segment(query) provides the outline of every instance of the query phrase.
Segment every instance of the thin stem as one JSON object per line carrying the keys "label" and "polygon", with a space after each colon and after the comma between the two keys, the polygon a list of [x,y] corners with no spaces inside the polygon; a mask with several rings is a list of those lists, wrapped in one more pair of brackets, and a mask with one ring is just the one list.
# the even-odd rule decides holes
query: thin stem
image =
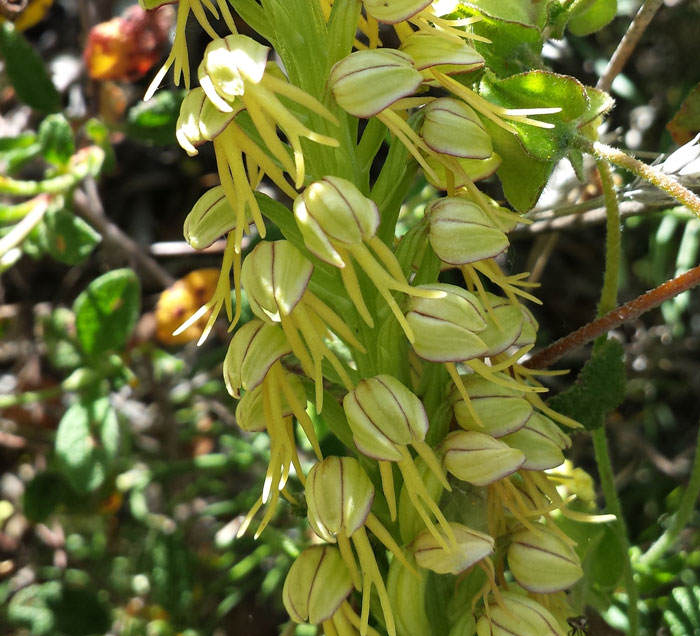
{"label": "thin stem", "polygon": [[580,136],[573,139],[573,144],[581,150],[631,172],[668,193],[672,197],[687,207],[700,218],[700,198],[691,191],[680,184],[674,178],[651,166],[634,158],[620,150],[599,142],[592,142],[584,137]]}
{"label": "thin stem", "polygon": [[59,384],[45,389],[14,394],[10,394],[0,395],[0,409],[19,406],[23,406],[36,403],[45,400],[53,398],[61,394],[62,388]]}
{"label": "thin stem", "polygon": [[[609,453],[605,425],[595,429],[592,433],[596,462],[606,503],[607,509],[615,515],[617,535],[623,547],[624,559],[624,576],[628,599],[629,635],[634,636],[638,633],[639,617],[637,605],[638,593],[631,561],[629,536],[619,497],[615,488],[612,464]],[[598,307],[598,317],[614,309],[617,304],[621,250],[620,210],[609,163],[598,159],[597,164],[606,206],[606,243],[604,280]],[[600,335],[598,342],[605,341],[607,335]]]}
{"label": "thin stem", "polygon": [[7,252],[20,244],[41,221],[49,207],[49,197],[45,195],[38,197],[30,211],[0,240],[0,257],[4,256]]}
{"label": "thin stem", "polygon": [[625,555],[625,581],[628,597],[629,636],[634,636],[638,633],[639,621],[637,604],[638,593],[629,558],[630,550],[628,534],[621,507],[614,484],[614,475],[609,453],[607,440],[604,426],[592,431],[592,437],[601,486],[604,494],[607,508],[617,519],[617,534]]}
{"label": "thin stem", "polygon": [[657,12],[663,4],[663,0],[645,0],[630,24],[626,32],[619,43],[603,73],[596,84],[597,89],[608,91],[614,80],[621,71],[636,47],[642,35]]}
{"label": "thin stem", "polygon": [[678,509],[674,516],[670,525],[663,533],[639,559],[638,564],[647,567],[660,558],[675,542],[683,529],[689,522],[694,512],[696,503],[700,494],[700,429],[699,427],[694,460],[688,485],[684,492]]}
{"label": "thin stem", "polygon": [[629,302],[622,305],[555,342],[536,354],[525,363],[527,368],[542,369],[549,367],[566,354],[584,345],[610,330],[638,317],[648,311],[657,307],[667,300],[695,286],[700,284],[700,265],[664,283]]}
{"label": "thin stem", "polygon": [[606,161],[598,160],[597,164],[605,200],[606,210],[606,236],[605,269],[604,280],[598,307],[598,316],[603,315],[616,307],[617,303],[621,254],[621,240],[620,209],[610,167]]}

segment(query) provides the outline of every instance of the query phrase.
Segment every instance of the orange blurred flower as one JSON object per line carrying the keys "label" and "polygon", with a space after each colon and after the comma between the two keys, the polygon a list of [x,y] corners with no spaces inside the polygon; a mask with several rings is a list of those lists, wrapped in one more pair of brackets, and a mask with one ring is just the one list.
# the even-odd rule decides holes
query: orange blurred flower
{"label": "orange blurred flower", "polygon": [[92,28],[89,34],[84,54],[84,58],[88,73],[92,79],[134,81],[144,76],[161,57],[168,40],[168,32],[173,20],[174,13],[172,7],[166,6],[154,11],[145,11],[137,4],[127,9],[122,16],[99,24]]}
{"label": "orange blurred flower", "polygon": [[212,297],[219,275],[219,270],[214,268],[208,268],[194,271],[176,282],[162,293],[156,307],[156,337],[159,342],[166,345],[175,345],[197,340],[201,335],[209,317],[209,312],[203,315],[198,321],[176,336],[171,335],[179,326]]}

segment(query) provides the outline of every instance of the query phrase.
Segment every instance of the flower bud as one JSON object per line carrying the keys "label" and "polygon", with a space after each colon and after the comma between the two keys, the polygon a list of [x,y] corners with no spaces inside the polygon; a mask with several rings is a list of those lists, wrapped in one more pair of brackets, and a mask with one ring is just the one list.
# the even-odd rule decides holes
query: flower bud
{"label": "flower bud", "polygon": [[427,615],[424,604],[416,601],[425,597],[429,573],[424,570],[415,571],[408,568],[398,559],[393,559],[389,566],[387,581],[387,589],[396,620],[397,632],[403,636],[423,636],[431,633],[430,622]]}
{"label": "flower bud", "polygon": [[422,71],[431,67],[443,73],[452,74],[469,72],[484,67],[484,58],[471,46],[462,39],[447,37],[430,32],[419,31],[412,34],[401,44],[401,50],[412,58],[417,69]]}
{"label": "flower bud", "polygon": [[215,186],[203,194],[195,204],[185,220],[183,230],[184,237],[188,244],[195,249],[200,250],[209,246],[222,236],[234,228],[236,224],[236,215],[221,186]]}
{"label": "flower bud", "polygon": [[489,608],[489,614],[481,617],[477,624],[476,636],[565,636],[565,632],[554,616],[540,604],[526,596],[510,592],[500,592],[502,604],[490,603]]}
{"label": "flower bud", "polygon": [[260,242],[244,260],[241,273],[242,286],[246,290],[251,309],[256,316],[268,322],[279,322],[282,316],[289,315],[304,295],[314,267],[298,249],[286,240]]}
{"label": "flower bud", "polygon": [[211,141],[221,133],[231,121],[240,108],[235,111],[223,113],[216,108],[207,97],[202,88],[198,87],[188,92],[181,105],[179,117],[176,126],[176,137],[180,145],[191,157],[198,154],[198,147],[207,141]]}
{"label": "flower bud", "polygon": [[491,311],[486,313],[487,328],[478,334],[488,347],[487,356],[494,356],[500,354],[513,345],[521,334],[525,320],[520,303],[514,302],[509,299],[503,298],[487,292],[485,302],[489,303]]}
{"label": "flower bud", "polygon": [[257,84],[262,80],[265,70],[270,49],[247,36],[238,34],[234,34],[226,37],[213,40],[206,48],[199,70],[200,84],[212,102],[224,110],[231,111],[231,105],[237,97],[245,93],[245,83]]}
{"label": "flower bud", "polygon": [[536,530],[524,529],[514,535],[507,553],[508,565],[514,577],[521,586],[531,592],[548,594],[568,588],[581,578],[583,574],[579,558],[574,550],[558,536],[539,524]]}
{"label": "flower bud", "polygon": [[330,71],[329,85],[338,104],[347,112],[356,117],[369,118],[382,111],[398,100],[414,93],[422,81],[422,75],[415,69],[412,58],[396,49],[384,49],[359,50],[336,63]]}
{"label": "flower bud", "polygon": [[[425,106],[423,110],[424,117],[420,133],[426,144],[432,149],[437,152],[463,158],[478,159],[487,159],[493,154],[493,150],[490,137],[474,110],[464,103],[454,98],[440,98]],[[489,220],[487,226],[492,225]]]}
{"label": "flower bud", "polygon": [[[454,179],[454,187],[458,188],[466,186],[468,181],[475,182],[486,178],[494,174],[501,164],[501,158],[495,151],[488,159],[477,159],[457,158],[456,160],[459,170],[463,172],[467,178],[465,178],[458,172],[450,172]],[[445,166],[434,157],[429,155],[424,158],[425,160],[434,173],[434,177],[426,172],[425,176],[431,185],[440,190],[448,190],[448,181]]]}
{"label": "flower bud", "polygon": [[415,334],[414,349],[419,356],[432,362],[457,362],[467,360],[484,355],[488,347],[476,334],[484,330],[487,325],[483,317],[483,309],[477,297],[465,290],[453,285],[437,283],[428,285],[420,285],[418,289],[426,289],[443,291],[447,294],[442,298],[432,299],[428,298],[410,297],[409,310],[405,318]]}
{"label": "flower bud", "polygon": [[334,542],[337,534],[343,531],[348,538],[358,529],[364,525],[370,512],[374,497],[374,489],[370,480],[356,459],[349,457],[341,457],[331,456],[314,465],[307,477],[305,492],[308,509],[308,520],[315,533],[327,542]]}
{"label": "flower bud", "polygon": [[499,438],[514,432],[523,427],[533,412],[533,408],[518,390],[495,383],[477,374],[470,374],[462,377],[463,383],[469,395],[472,408],[479,419],[482,426],[472,417],[472,412],[467,406],[455,386],[453,393],[455,418],[463,429],[487,433],[495,438]]}
{"label": "flower bud", "polygon": [[518,470],[523,464],[525,457],[521,451],[511,448],[506,444],[486,434],[475,431],[456,431],[447,435],[442,445],[444,456],[444,464],[446,469],[457,478],[478,486],[485,486],[497,481]]}
{"label": "flower bud", "polygon": [[488,535],[471,529],[459,523],[451,522],[450,526],[452,527],[456,542],[445,547],[437,543],[433,535],[425,530],[418,535],[411,546],[417,563],[421,567],[431,570],[439,574],[450,574],[457,575],[464,571],[480,560],[492,553],[494,549],[494,539]]}
{"label": "flower bud", "polygon": [[454,265],[458,265],[475,262],[501,254],[509,245],[508,239],[502,231],[496,227],[481,207],[466,199],[454,197],[446,197],[437,200],[428,206],[426,213],[430,221],[429,241],[435,253],[442,261]]}
{"label": "flower bud", "polygon": [[571,439],[550,419],[539,413],[533,413],[524,426],[517,431],[501,438],[511,447],[518,449],[525,455],[525,461],[521,469],[528,470],[544,470],[554,468],[562,464],[564,460],[562,449],[570,447]]}
{"label": "flower bud", "polygon": [[362,0],[368,14],[380,22],[395,24],[404,21],[418,13],[431,4],[432,0],[391,0],[390,2],[386,0]]}
{"label": "flower bud", "polygon": [[335,241],[350,245],[357,244],[374,236],[380,220],[376,204],[361,193],[353,183],[339,177],[327,176],[307,187],[294,203],[294,214],[305,243],[311,252],[323,260],[338,267],[344,267],[344,261],[330,242]]}
{"label": "flower bud", "polygon": [[[237,424],[244,432],[260,432],[267,429],[267,419],[264,412],[262,383],[245,393],[237,405],[235,415]],[[289,374],[284,379],[293,392],[299,404],[306,405],[306,393],[300,379],[296,375]],[[280,416],[284,418],[293,415],[293,408],[288,402],[285,393],[280,391]]]}
{"label": "flower bud", "polygon": [[306,549],[297,558],[291,567],[285,581],[282,594],[284,606],[293,621],[301,623],[319,624],[331,618],[353,589],[351,576],[337,548],[327,545],[318,545]]}
{"label": "flower bud", "polygon": [[517,347],[523,347],[535,344],[539,325],[532,313],[525,305],[520,305],[524,318],[523,327],[520,335],[514,344]]}
{"label": "flower bud", "polygon": [[343,405],[357,448],[363,453],[378,460],[399,461],[403,456],[399,449],[417,440],[423,440],[427,432],[429,423],[424,407],[418,397],[396,379],[388,375],[381,375],[360,381],[354,390],[346,394]]}
{"label": "flower bud", "polygon": [[235,398],[240,397],[238,392],[241,387],[246,391],[250,391],[260,384],[270,368],[275,362],[292,351],[281,328],[274,325],[266,324],[259,320],[253,319],[242,326],[234,335],[229,346],[223,365],[223,375],[228,392]]}

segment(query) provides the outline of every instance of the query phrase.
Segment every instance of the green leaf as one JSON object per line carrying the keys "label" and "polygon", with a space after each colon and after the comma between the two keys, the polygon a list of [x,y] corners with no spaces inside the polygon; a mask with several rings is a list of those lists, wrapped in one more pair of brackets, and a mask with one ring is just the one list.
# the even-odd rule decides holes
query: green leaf
{"label": "green leaf", "polygon": [[22,500],[22,510],[28,519],[36,523],[45,521],[57,506],[70,498],[70,489],[59,472],[44,472],[37,475],[27,484]]}
{"label": "green leaf", "polygon": [[605,416],[616,408],[623,400],[625,395],[626,379],[623,346],[616,340],[608,339],[595,345],[591,359],[585,364],[576,381],[571,387],[549,400],[549,407],[580,422],[588,430],[593,430],[603,425]]}
{"label": "green leaf", "polygon": [[[459,14],[464,17],[477,16],[482,19],[471,27],[476,35],[488,38],[490,43],[475,41],[474,46],[485,61],[487,67],[499,77],[506,77],[542,66],[541,55],[544,39],[541,29],[524,16],[521,21],[497,11],[487,10],[478,3],[472,2],[460,6]],[[509,5],[507,1],[502,5]]]}
{"label": "green leaf", "polygon": [[76,299],[73,308],[76,318],[77,336],[84,352],[90,355],[96,355],[112,349],[122,349],[137,321],[140,313],[140,285],[136,275],[131,269],[121,269],[107,273],[94,280]]}
{"label": "green leaf", "polygon": [[92,492],[101,486],[108,471],[110,462],[118,452],[119,436],[118,419],[106,396],[93,401],[87,400],[78,401],[68,409],[61,420],[56,434],[55,449],[59,465],[64,475],[75,490],[83,493]]}
{"label": "green leaf", "polygon": [[571,33],[576,36],[584,36],[595,32],[603,28],[613,20],[617,14],[617,0],[595,0],[590,4],[585,6],[579,11],[574,11],[569,20],[568,24],[568,28]]}
{"label": "green leaf", "polygon": [[7,174],[12,174],[17,171],[20,167],[40,154],[42,149],[41,145],[37,140],[37,135],[32,131],[26,131],[15,137],[10,137],[0,138],[0,160],[4,165],[3,171]]}
{"label": "green leaf", "polygon": [[487,120],[483,120],[491,138],[495,150],[502,160],[497,172],[508,202],[518,211],[525,212],[532,208],[537,201],[549,177],[554,166],[554,161],[541,161],[533,158],[526,152],[516,136]]}
{"label": "green leaf", "polygon": [[148,142],[159,145],[170,145],[176,143],[175,133],[177,120],[179,116],[180,106],[184,97],[184,91],[179,90],[159,91],[153,98],[146,102],[141,102],[131,108],[127,115],[127,124],[126,129],[127,135],[136,140],[143,142]]}
{"label": "green leaf", "polygon": [[47,350],[47,356],[50,362],[56,369],[67,370],[76,368],[82,362],[82,355],[78,344],[73,334],[75,319],[74,315],[68,308],[57,308],[48,315],[42,318],[41,323],[43,341]]}
{"label": "green leaf", "polygon": [[46,214],[40,229],[39,239],[44,250],[58,261],[70,265],[76,265],[85,260],[101,240],[100,234],[80,218],[65,210],[56,210]]}
{"label": "green leaf", "polygon": [[20,100],[37,110],[45,112],[55,112],[60,110],[61,102],[60,95],[53,84],[41,58],[22,34],[15,30],[11,22],[6,21],[0,25],[0,52],[5,62],[5,70]]}
{"label": "green leaf", "polygon": [[42,146],[42,154],[45,160],[60,168],[64,168],[72,156],[75,152],[75,139],[72,128],[69,123],[61,113],[47,116],[40,125],[38,135],[38,139]]}
{"label": "green leaf", "polygon": [[32,635],[43,636],[55,633],[55,620],[53,612],[47,604],[60,598],[61,590],[61,584],[57,581],[51,581],[43,584],[34,584],[18,591],[12,598],[7,609],[8,620],[11,624],[28,627]]}
{"label": "green leaf", "polygon": [[700,83],[694,87],[683,101],[678,111],[667,125],[667,128],[671,134],[675,142],[681,145],[686,143],[692,139],[700,130]]}

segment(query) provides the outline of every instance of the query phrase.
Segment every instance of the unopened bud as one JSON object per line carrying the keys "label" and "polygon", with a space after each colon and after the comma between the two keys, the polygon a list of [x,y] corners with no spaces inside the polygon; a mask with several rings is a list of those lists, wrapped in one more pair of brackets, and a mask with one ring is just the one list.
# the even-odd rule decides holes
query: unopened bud
{"label": "unopened bud", "polygon": [[443,298],[436,299],[411,297],[406,318],[415,335],[414,349],[419,356],[432,362],[457,362],[467,360],[484,355],[489,347],[476,335],[488,326],[483,317],[484,310],[476,296],[458,286],[437,283],[428,285],[422,285],[417,288],[443,291],[447,294]]}
{"label": "unopened bud", "polygon": [[443,73],[450,74],[469,72],[484,67],[484,59],[474,48],[466,43],[463,39],[443,36],[432,32],[419,31],[414,33],[407,38],[401,46],[401,50],[413,59],[417,69],[422,70],[433,68]]}
{"label": "unopened bud", "polygon": [[571,440],[552,420],[539,413],[533,413],[524,426],[517,431],[502,438],[508,445],[523,452],[526,459],[522,467],[525,470],[544,470],[554,468],[562,464],[564,460],[562,450],[570,446]]}
{"label": "unopened bud", "polygon": [[495,151],[488,159],[482,159],[455,158],[460,172],[450,171],[450,179],[448,180],[445,166],[436,157],[428,155],[425,159],[428,165],[432,169],[434,176],[427,173],[425,175],[431,185],[440,190],[448,190],[448,185],[457,189],[465,186],[470,182],[480,181],[494,174],[501,164],[501,157]]}
{"label": "unopened bud", "polygon": [[344,262],[330,241],[334,241],[349,245],[357,244],[374,236],[380,220],[376,204],[361,193],[353,183],[339,177],[329,176],[310,184],[294,202],[294,212],[296,220],[308,249],[321,259],[338,267],[344,266]]}
{"label": "unopened bud", "polygon": [[240,387],[249,392],[260,384],[273,364],[285,355],[292,352],[284,333],[279,326],[264,323],[259,320],[253,319],[242,326],[234,335],[229,346],[223,365],[223,373],[226,386],[228,391],[233,397],[238,398]]}
{"label": "unopened bud", "polygon": [[313,266],[299,250],[286,240],[260,242],[244,260],[241,273],[241,283],[247,294],[251,309],[256,316],[266,321],[280,322],[281,316],[289,315],[303,296],[313,271]]}
{"label": "unopened bud", "polygon": [[345,396],[343,404],[355,444],[362,453],[379,460],[399,461],[403,456],[399,448],[424,439],[428,429],[428,419],[424,408],[418,397],[396,379],[388,375],[381,375],[360,381],[356,388]]}
{"label": "unopened bud", "polygon": [[230,203],[225,194],[222,186],[215,186],[201,196],[185,219],[183,230],[184,237],[188,244],[195,249],[200,250],[209,246],[222,236],[234,228],[236,224],[236,215]]}
{"label": "unopened bud", "polygon": [[515,344],[522,331],[525,320],[520,303],[487,292],[484,302],[489,303],[491,311],[486,313],[487,328],[478,335],[485,342],[488,348],[486,355],[493,356],[502,353]]}
{"label": "unopened bud", "polygon": [[464,158],[479,159],[487,159],[492,155],[493,150],[490,137],[474,110],[461,101],[451,98],[440,98],[423,107],[424,117],[420,133],[426,144],[436,152]]}
{"label": "unopened bud", "polygon": [[404,21],[418,13],[431,4],[432,0],[391,0],[390,2],[386,0],[362,0],[368,14],[380,22],[392,24],[398,23]]}
{"label": "unopened bud", "polygon": [[431,570],[439,574],[459,574],[493,552],[494,546],[494,539],[488,535],[471,529],[459,523],[451,522],[450,526],[454,532],[455,542],[445,546],[438,543],[430,532],[426,530],[418,535],[411,546],[417,563],[421,567]]}
{"label": "unopened bud", "polygon": [[579,558],[574,550],[558,536],[540,524],[535,530],[523,529],[514,535],[507,553],[508,565],[517,582],[524,588],[531,592],[547,594],[566,589],[578,581],[583,574]]}
{"label": "unopened bud", "polygon": [[307,477],[305,492],[308,509],[308,520],[315,533],[327,542],[334,542],[337,534],[342,531],[349,537],[358,529],[364,525],[370,512],[374,497],[374,489],[370,480],[355,458],[330,456],[313,466]]}
{"label": "unopened bud", "polygon": [[415,69],[412,59],[407,55],[397,50],[385,48],[357,51],[336,63],[330,71],[329,85],[338,104],[347,112],[356,117],[367,118],[374,116],[398,100],[414,93],[422,81],[422,75]]}
{"label": "unopened bud", "polygon": [[478,486],[485,486],[497,481],[516,471],[523,465],[525,458],[522,452],[486,434],[475,431],[456,431],[447,435],[442,446],[444,454],[444,464],[446,469],[457,478]]}
{"label": "unopened bud", "polygon": [[[455,416],[460,426],[466,430],[472,430],[487,433],[495,438],[499,438],[514,432],[523,427],[534,410],[529,402],[523,397],[523,393],[516,389],[497,384],[477,374],[470,374],[462,377],[463,384],[470,398],[472,409],[468,408],[457,389],[453,390]],[[473,418],[472,410],[478,416],[479,422]]]}
{"label": "unopened bud", "polygon": [[330,619],[353,589],[350,573],[337,548],[327,545],[309,547],[301,553],[292,565],[285,581],[282,594],[284,606],[293,621],[301,623],[319,624]]}
{"label": "unopened bud", "polygon": [[[267,429],[267,420],[263,403],[263,392],[262,383],[253,389],[245,393],[237,405],[235,415],[237,424],[244,432],[260,432]],[[299,404],[306,404],[306,394],[302,382],[297,376],[290,374],[284,379],[293,392]],[[279,397],[280,403],[279,415],[284,418],[293,415],[293,407],[288,403],[285,393],[281,392]]]}
{"label": "unopened bud", "polygon": [[442,261],[454,265],[467,264],[496,256],[502,253],[509,245],[508,239],[502,231],[496,227],[485,212],[476,204],[466,199],[454,197],[445,197],[435,201],[425,210],[430,222],[429,240],[434,252]]}
{"label": "unopened bud", "polygon": [[476,636],[565,636],[565,632],[555,617],[544,607],[529,597],[511,592],[500,592],[501,603],[489,603],[489,612],[481,617],[477,624]]}
{"label": "unopened bud", "polygon": [[198,155],[198,147],[207,141],[211,141],[219,135],[233,119],[237,111],[223,113],[216,108],[207,97],[202,88],[198,87],[188,92],[181,105],[179,117],[176,126],[176,137],[180,146],[191,156]]}

